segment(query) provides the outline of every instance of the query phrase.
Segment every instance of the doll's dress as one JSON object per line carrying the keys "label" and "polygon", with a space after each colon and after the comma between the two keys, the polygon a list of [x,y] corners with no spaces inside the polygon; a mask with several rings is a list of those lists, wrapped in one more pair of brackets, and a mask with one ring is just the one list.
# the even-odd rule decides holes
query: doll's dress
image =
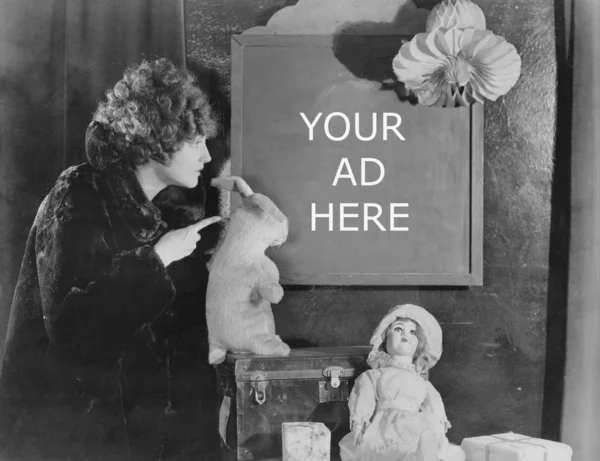
{"label": "doll's dress", "polygon": [[437,437],[440,453],[448,442],[445,433],[449,426],[441,397],[432,385],[415,371],[413,364],[405,367],[391,366],[366,371],[357,378],[349,399],[351,425],[367,426],[361,443],[357,449],[354,445],[351,433],[346,435],[340,443],[340,453],[343,461],[407,461],[415,459],[415,455],[421,435],[427,429],[431,430]]}

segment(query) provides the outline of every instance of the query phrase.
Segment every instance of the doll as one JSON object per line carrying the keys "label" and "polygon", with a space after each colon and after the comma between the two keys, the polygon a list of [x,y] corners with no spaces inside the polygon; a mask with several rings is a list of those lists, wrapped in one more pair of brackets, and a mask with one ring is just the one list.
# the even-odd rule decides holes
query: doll
{"label": "doll", "polygon": [[223,362],[227,351],[244,352],[260,355],[288,356],[290,349],[276,333],[271,305],[280,302],[285,292],[279,282],[279,272],[277,266],[264,252],[268,247],[279,246],[286,241],[288,233],[288,219],[269,198],[253,191],[242,178],[233,176],[212,179],[211,185],[239,193],[243,199],[241,204],[232,212],[226,235],[208,264],[209,274],[206,303],[206,314],[209,337],[209,363],[215,365]]}
{"label": "doll", "polygon": [[442,350],[442,331],[436,319],[423,308],[409,304],[393,307],[382,320],[374,332],[370,342],[373,348],[367,360],[371,368],[357,378],[349,399],[350,421],[351,432],[340,441],[340,453],[343,461],[437,461],[441,459],[464,459],[459,447],[453,446],[460,451],[447,458],[448,441],[445,434],[450,425],[440,395],[428,380],[424,379],[420,373],[428,370],[439,360]]}

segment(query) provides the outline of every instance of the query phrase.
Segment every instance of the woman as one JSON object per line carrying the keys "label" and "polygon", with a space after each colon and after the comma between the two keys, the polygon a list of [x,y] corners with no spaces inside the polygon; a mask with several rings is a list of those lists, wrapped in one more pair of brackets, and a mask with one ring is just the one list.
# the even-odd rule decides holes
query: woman
{"label": "woman", "polygon": [[[164,59],[132,65],[100,104],[86,133],[86,151],[89,162],[64,171],[40,207],[29,235],[10,314],[6,348],[0,380],[0,459],[104,459],[165,459],[190,452],[189,444],[202,440],[204,414],[197,414],[202,402],[189,389],[203,390],[201,362],[206,362],[204,302],[207,275],[205,251],[215,242],[200,240],[200,231],[221,218],[205,218],[205,196],[200,179],[204,165],[211,160],[205,141],[218,132],[207,96],[195,83],[192,74]],[[168,186],[194,190],[194,203],[176,203],[165,199],[164,192]],[[202,338],[185,336],[191,327],[199,327]],[[186,375],[177,385],[176,373]],[[187,360],[193,369],[180,365]]]}

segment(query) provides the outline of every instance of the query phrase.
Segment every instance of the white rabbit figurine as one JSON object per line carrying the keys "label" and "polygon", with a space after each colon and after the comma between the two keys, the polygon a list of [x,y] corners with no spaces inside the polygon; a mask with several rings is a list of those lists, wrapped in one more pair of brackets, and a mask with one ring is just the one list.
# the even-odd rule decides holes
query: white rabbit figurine
{"label": "white rabbit figurine", "polygon": [[244,352],[260,355],[288,356],[290,349],[275,332],[275,326],[271,304],[281,302],[284,292],[279,282],[279,271],[274,262],[264,254],[268,247],[281,245],[288,237],[288,219],[268,197],[254,192],[241,177],[213,178],[211,185],[239,193],[243,199],[241,205],[232,211],[225,238],[217,249],[208,265],[209,273],[206,301],[206,314],[209,337],[209,364],[218,364],[224,361],[227,351]]}

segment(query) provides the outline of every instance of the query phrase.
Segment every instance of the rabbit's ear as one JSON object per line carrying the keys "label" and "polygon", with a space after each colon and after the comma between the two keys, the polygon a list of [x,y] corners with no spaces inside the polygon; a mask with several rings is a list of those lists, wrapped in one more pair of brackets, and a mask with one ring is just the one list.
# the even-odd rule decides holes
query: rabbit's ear
{"label": "rabbit's ear", "polygon": [[216,178],[212,179],[211,184],[212,186],[239,193],[243,198],[247,197],[253,194],[253,192],[249,185],[240,177],[234,176],[224,177]]}

